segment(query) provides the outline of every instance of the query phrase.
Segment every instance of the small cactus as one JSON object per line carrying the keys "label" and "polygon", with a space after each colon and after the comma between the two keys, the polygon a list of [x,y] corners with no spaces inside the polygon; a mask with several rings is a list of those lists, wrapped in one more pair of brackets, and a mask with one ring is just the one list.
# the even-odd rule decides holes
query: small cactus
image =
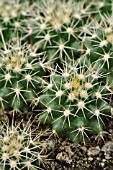
{"label": "small cactus", "polygon": [[[12,0],[10,1],[4,0],[0,2],[0,34],[3,34],[5,38],[5,41],[9,41],[12,38],[16,39],[15,38],[15,37],[17,34],[21,36],[22,35],[22,31],[24,28],[23,19],[26,18],[27,18],[27,13],[29,10],[29,2],[21,2],[21,0]],[[2,42],[2,37],[0,37],[0,45]]]}
{"label": "small cactus", "polygon": [[72,140],[76,142],[83,140],[84,144],[86,136],[88,139],[88,134],[93,133],[97,134],[103,130],[104,123],[103,121],[104,117],[109,116],[110,111],[111,107],[106,101],[108,95],[112,93],[109,86],[109,89],[107,84],[102,84],[102,80],[98,80],[103,77],[99,72],[101,70],[98,70],[96,64],[94,65],[90,64],[90,67],[87,67],[87,65],[81,66],[77,63],[72,65],[67,63],[62,69],[58,66],[54,71],[52,68],[50,75],[43,85],[43,91],[42,89],[43,95],[39,95],[39,101],[43,111],[40,115],[39,118],[40,121],[52,125],[53,131],[62,136],[68,136]]}
{"label": "small cactus", "polygon": [[38,169],[42,170],[41,165],[46,157],[42,152],[43,150],[43,142],[40,141],[41,133],[37,134],[37,135],[32,132],[31,129],[30,125],[27,126],[22,129],[21,130],[20,125],[19,123],[16,127],[13,125],[10,127],[4,124],[0,128],[0,168],[3,170],[9,169],[16,170],[23,169],[30,170],[34,169]]}
{"label": "small cactus", "polygon": [[37,2],[33,7],[29,14],[31,16],[30,18],[25,20],[25,22],[28,32],[25,37],[30,35],[29,31],[31,30],[32,41],[34,42],[34,46],[36,46],[38,52],[39,51],[46,51],[48,60],[52,60],[54,62],[61,60],[62,63],[64,59],[65,60],[70,61],[70,59],[76,59],[81,53],[82,52],[81,47],[82,43],[81,36],[84,30],[89,30],[85,27],[84,23],[87,22],[88,18],[92,16],[95,12],[91,10],[92,8],[92,4],[94,3],[89,3],[86,7],[87,2],[76,2],[73,0],[63,1],[59,0],[58,2],[53,0],[48,1],[46,0],[43,1],[37,1]]}
{"label": "small cactus", "polygon": [[1,50],[0,59],[0,107],[4,109],[9,109],[25,111],[27,109],[28,111],[28,107],[29,105],[36,96],[36,93],[39,91],[40,87],[41,78],[44,74],[46,72],[46,68],[44,66],[43,59],[43,55],[33,53],[33,52],[30,47],[25,44],[22,45],[17,43],[18,44],[8,44],[10,45],[4,47],[4,50]]}

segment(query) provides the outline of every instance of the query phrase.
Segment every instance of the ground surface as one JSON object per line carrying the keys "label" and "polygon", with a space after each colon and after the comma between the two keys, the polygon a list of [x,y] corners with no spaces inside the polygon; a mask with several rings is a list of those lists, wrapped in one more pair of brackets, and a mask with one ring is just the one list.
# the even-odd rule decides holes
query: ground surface
{"label": "ground surface", "polygon": [[53,146],[53,151],[51,155],[50,154],[49,159],[54,159],[52,160],[48,160],[45,165],[45,169],[50,170],[113,170],[113,120],[110,121],[110,123],[108,119],[105,123],[109,123],[106,129],[105,130],[106,132],[103,137],[104,137],[104,142],[99,136],[96,141],[95,138],[97,136],[91,136],[91,142],[86,143],[86,145],[75,144],[66,139],[62,139],[60,138],[58,139],[52,138],[49,143],[52,148]]}

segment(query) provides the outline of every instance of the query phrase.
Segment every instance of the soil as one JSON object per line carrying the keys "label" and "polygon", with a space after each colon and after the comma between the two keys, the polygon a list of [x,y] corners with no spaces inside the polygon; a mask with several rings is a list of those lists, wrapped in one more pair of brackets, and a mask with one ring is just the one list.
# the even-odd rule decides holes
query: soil
{"label": "soil", "polygon": [[113,119],[109,120],[110,119],[106,119],[106,125],[107,125],[103,134],[99,136],[93,135],[90,136],[91,141],[86,143],[85,145],[81,143],[82,144],[77,144],[73,143],[67,139],[63,138],[58,138],[53,136],[49,139],[47,149],[48,147],[48,153],[51,152],[51,153],[45,163],[45,170],[113,170]]}

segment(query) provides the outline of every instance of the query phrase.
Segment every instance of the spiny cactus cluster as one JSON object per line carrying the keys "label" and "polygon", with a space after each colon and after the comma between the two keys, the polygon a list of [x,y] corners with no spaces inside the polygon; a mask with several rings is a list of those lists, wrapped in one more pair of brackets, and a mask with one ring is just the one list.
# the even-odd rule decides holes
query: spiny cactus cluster
{"label": "spiny cactus cluster", "polygon": [[41,61],[41,54],[37,54],[33,53],[30,47],[25,44],[21,45],[20,46],[19,42],[16,44],[9,44],[7,47],[6,45],[4,50],[1,50],[0,63],[0,106],[4,109],[10,109],[17,110],[21,109],[21,111],[25,111],[27,108],[30,102],[35,98],[37,93],[40,89],[40,86],[41,78],[44,74],[45,70],[43,68],[43,61]]}
{"label": "spiny cactus cluster", "polygon": [[[12,38],[15,38],[15,36],[17,33],[18,31],[18,34],[21,33],[22,29],[24,28],[23,21],[24,18],[27,17],[27,11],[29,8],[29,4],[28,0],[27,2],[22,2],[19,0],[13,0],[9,1],[5,0],[2,0],[0,3],[0,34],[2,34],[3,33],[5,37],[5,41],[7,41]],[[1,40],[2,40],[2,36],[0,39],[0,43],[2,43]]]}
{"label": "spiny cactus cluster", "polygon": [[42,169],[40,166],[43,162],[46,157],[42,152],[43,144],[43,142],[40,142],[40,138],[42,134],[40,133],[37,135],[33,134],[33,133],[31,130],[29,125],[25,127],[23,128],[25,129],[21,129],[19,124],[15,127],[13,124],[12,127],[8,127],[7,125],[2,125],[0,129],[0,169],[3,170],[9,170],[7,169],[16,170],[24,169],[27,170],[38,169]]}
{"label": "spiny cactus cluster", "polygon": [[[44,30],[39,30],[38,37],[36,34],[36,38],[42,38],[34,45],[44,42],[44,44],[37,47],[40,52],[40,48],[44,47],[50,60],[57,62],[56,66],[50,70],[50,74],[47,79],[43,85],[42,94],[39,98],[40,105],[43,111],[44,106],[45,110],[39,115],[39,120],[45,123],[51,124],[54,132],[62,136],[68,136],[72,140],[76,142],[81,141],[85,141],[85,137],[88,138],[88,134],[93,133],[99,133],[103,131],[103,127],[104,123],[103,120],[105,116],[110,116],[111,107],[108,102],[109,95],[112,94],[112,83],[107,81],[107,77],[112,75],[112,66],[113,59],[112,43],[108,40],[111,32],[112,34],[112,29],[107,23],[106,16],[99,14],[98,15],[99,5],[95,11],[91,10],[94,5],[96,9],[96,3],[84,4],[77,2],[69,1],[66,3],[58,2],[62,4],[57,8],[57,4],[53,5],[53,1],[49,2],[45,1],[45,7],[39,7],[41,11],[43,19],[39,18],[42,22],[46,24]],[[56,38],[49,36],[52,38],[47,42],[45,44],[44,37],[40,37],[44,33],[46,37],[48,31],[57,37]],[[56,28],[54,23],[56,20],[60,28]],[[100,8],[104,6],[99,2]],[[51,13],[46,12],[51,9]],[[77,4],[77,10],[74,9]],[[69,15],[65,15],[67,11]],[[67,17],[66,20],[62,16]],[[70,5],[73,6],[70,10]],[[67,8],[64,8],[66,4]],[[47,8],[49,5],[51,8]],[[74,13],[76,10],[77,14]],[[60,7],[63,9],[61,11]],[[49,15],[49,20],[47,19]]]}
{"label": "spiny cactus cluster", "polygon": [[[96,133],[94,134],[102,133],[104,129],[104,117],[109,116],[110,118],[111,107],[109,103],[109,99],[113,92],[113,83],[112,79],[113,69],[112,65],[113,61],[113,4],[111,0],[97,1],[92,0],[91,2],[87,1],[61,0],[57,1],[53,0],[43,0],[45,1],[36,0],[35,2],[29,3],[18,1],[14,11],[10,10],[11,1],[8,5],[5,10],[8,15],[4,17],[2,12],[0,15],[1,17],[2,28],[0,32],[1,36],[1,41],[2,47],[0,51],[0,107],[5,110],[27,111],[31,110],[37,112],[39,119],[42,123],[46,123],[52,126],[53,132],[58,134],[60,136],[66,136],[70,139],[75,142],[83,141],[85,144],[85,138],[89,138],[87,134]],[[7,36],[3,29],[9,30],[13,30],[12,33],[16,32],[16,36],[10,36],[10,44],[7,40]],[[2,9],[2,5],[6,5],[5,0],[0,6]],[[7,7],[8,9],[11,12],[7,12]],[[12,16],[12,12],[16,16]],[[9,18],[7,22],[5,20]]]}
{"label": "spiny cactus cluster", "polygon": [[64,60],[69,61],[69,60],[74,58],[75,59],[79,57],[84,51],[83,47],[84,43],[84,39],[85,39],[88,33],[91,37],[92,30],[93,28],[94,32],[97,25],[98,27],[100,20],[99,23],[96,17],[99,16],[99,9],[100,9],[104,6],[104,2],[102,3],[100,2],[96,3],[92,2],[88,4],[88,2],[86,1],[81,2],[76,2],[72,0],[64,1],[56,1],[52,0],[48,1],[47,0],[43,1],[37,1],[37,3],[33,5],[33,10],[31,10],[29,14],[30,16],[29,20],[25,18],[25,22],[27,27],[26,31],[29,33],[25,36],[30,35],[30,29],[31,31],[32,40],[38,51],[46,51],[48,60],[53,60],[54,62],[58,62],[59,57],[62,63],[63,61]]}
{"label": "spiny cactus cluster", "polygon": [[39,115],[39,120],[45,123],[51,124],[54,132],[55,132],[59,135],[65,136],[66,134],[71,140],[75,141],[84,140],[84,136],[89,133],[97,133],[97,134],[103,130],[103,124],[104,126],[103,118],[109,115],[111,110],[111,106],[107,102],[108,97],[112,93],[109,86],[98,79],[103,79],[104,75],[101,71],[101,69],[98,69],[98,65],[90,65],[90,68],[86,65],[82,66],[74,63],[74,65],[66,64],[61,69],[58,65],[54,70],[52,70],[48,79],[43,85],[43,91],[42,89],[43,95],[39,96],[40,100],[39,101],[42,108],[45,108],[43,112]]}

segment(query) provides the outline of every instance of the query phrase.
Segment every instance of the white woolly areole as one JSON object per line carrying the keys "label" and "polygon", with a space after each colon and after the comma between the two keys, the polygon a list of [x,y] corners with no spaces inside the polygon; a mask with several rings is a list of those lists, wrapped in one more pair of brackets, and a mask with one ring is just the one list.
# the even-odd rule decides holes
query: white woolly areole
{"label": "white woolly areole", "polygon": [[113,28],[109,27],[104,29],[105,33],[112,33],[112,29]]}
{"label": "white woolly areole", "polygon": [[[21,60],[22,64],[23,63],[27,60],[26,59],[22,57]],[[24,55],[22,53],[24,52],[21,51],[17,53],[21,54],[19,55]]]}
{"label": "white woolly areole", "polygon": [[10,63],[9,62],[6,66],[7,71],[8,70],[12,69],[12,64]]}
{"label": "white woolly areole", "polygon": [[105,6],[105,3],[104,2],[100,2],[98,3],[99,7],[100,8],[101,8]]}
{"label": "white woolly areole", "polygon": [[14,153],[15,156],[18,157],[21,155],[19,151],[17,150],[15,150]]}
{"label": "white woolly areole", "polygon": [[32,81],[30,80],[32,79],[30,74],[26,74],[28,75],[25,75],[25,79],[28,81]]}
{"label": "white woolly areole", "polygon": [[26,68],[31,69],[33,68],[31,63],[26,63]]}
{"label": "white woolly areole", "polygon": [[4,54],[6,54],[11,53],[9,52],[11,51],[6,49],[4,52]]}
{"label": "white woolly areole", "polygon": [[75,99],[75,95],[74,92],[70,92],[72,93],[69,93],[68,98],[68,100],[73,101]]}
{"label": "white woolly areole", "polygon": [[83,74],[79,74],[77,75],[78,79],[83,80],[85,79],[85,76]]}
{"label": "white woolly areole", "polygon": [[51,37],[50,36],[49,34],[46,34],[45,37],[44,37],[46,41],[49,41]]}
{"label": "white woolly areole", "polygon": [[46,29],[46,24],[44,23],[43,22],[40,26],[40,28],[42,31]]}
{"label": "white woolly areole", "polygon": [[7,145],[3,145],[2,150],[4,152],[8,150],[9,148],[9,146]]}
{"label": "white woolly areole", "polygon": [[56,134],[56,131],[54,130],[52,130],[53,134]]}
{"label": "white woolly areole", "polygon": [[97,37],[97,34],[95,33],[93,34],[92,35],[92,39]]}
{"label": "white woolly areole", "polygon": [[4,142],[8,142],[9,141],[9,137],[8,136],[4,136],[3,140]]}
{"label": "white woolly areole", "polygon": [[55,74],[55,72],[51,72],[50,76],[54,76]]}
{"label": "white woolly areole", "polygon": [[74,17],[77,19],[81,19],[81,15],[77,13],[73,15],[75,16]]}
{"label": "white woolly areole", "polygon": [[68,109],[64,111],[64,116],[67,117],[71,114],[70,109],[69,111]]}
{"label": "white woolly areole", "polygon": [[103,58],[103,60],[108,61],[109,57],[110,58],[109,54],[105,54]]}
{"label": "white woolly areole", "polygon": [[21,89],[17,88],[14,90],[17,96],[20,94],[20,90]]}
{"label": "white woolly areole", "polygon": [[67,89],[70,89],[72,87],[71,83],[67,83],[69,82],[65,83],[64,87]]}
{"label": "white woolly areole", "polygon": [[47,20],[45,21],[49,21],[53,18],[52,17],[48,15],[48,17],[47,15],[45,19]]}
{"label": "white woolly areole", "polygon": [[91,83],[87,82],[86,84],[85,82],[85,87],[88,89],[92,88],[93,86]]}
{"label": "white woolly areole", "polygon": [[107,45],[109,43],[105,40],[104,40],[100,42],[100,47],[103,47]]}
{"label": "white woolly areole", "polygon": [[38,160],[41,160],[41,156],[38,152]]}
{"label": "white woolly areole", "polygon": [[25,162],[26,167],[30,168],[32,165],[31,166],[31,161],[26,161],[28,162]]}
{"label": "white woolly areole", "polygon": [[73,28],[69,27],[67,29],[67,33],[71,35],[72,34],[74,33]]}
{"label": "white woolly areole", "polygon": [[7,81],[11,79],[11,75],[9,73],[5,75],[5,80]]}
{"label": "white woolly areole", "polygon": [[16,168],[17,164],[17,162],[13,160],[10,160],[10,167],[12,168]]}
{"label": "white woolly areole", "polygon": [[2,158],[3,161],[7,161],[5,160],[9,159],[9,157],[8,153],[3,153]]}
{"label": "white woolly areole", "polygon": [[88,28],[85,26],[83,26],[83,31],[87,33],[88,32]]}
{"label": "white woolly areole", "polygon": [[102,96],[100,92],[96,92],[95,95],[97,99],[100,98],[101,100]]}
{"label": "white woolly areole", "polygon": [[21,72],[21,70],[20,66],[16,66],[14,69],[15,72]]}
{"label": "white woolly areole", "polygon": [[[16,62],[17,60],[15,56],[12,56],[11,59],[11,61]],[[18,49],[17,48],[17,50],[18,50]]]}
{"label": "white woolly areole", "polygon": [[49,113],[51,113],[52,110],[51,107],[48,107],[46,111]]}
{"label": "white woolly areole", "polygon": [[[4,66],[2,65],[4,64],[0,63],[0,67]],[[7,69],[7,68],[6,67],[6,69]]]}
{"label": "white woolly areole", "polygon": [[85,105],[85,102],[83,101],[79,101],[77,105],[80,109],[84,109]]}
{"label": "white woolly areole", "polygon": [[34,57],[37,55],[35,52],[30,52],[30,54],[33,58]]}
{"label": "white woolly areole", "polygon": [[97,109],[96,109],[94,114],[98,117],[100,115],[100,111]]}
{"label": "white woolly areole", "polygon": [[56,92],[56,97],[59,97],[63,95],[63,91],[62,90],[58,90],[58,92]]}
{"label": "white woolly areole", "polygon": [[14,7],[14,10],[11,11],[11,16],[13,17],[17,17],[18,13],[17,15],[17,9],[16,11]]}
{"label": "white woolly areole", "polygon": [[68,23],[66,24],[70,23],[70,17],[65,15],[64,14],[63,19],[64,23]]}
{"label": "white woolly areole", "polygon": [[31,152],[29,148],[27,147],[25,147],[24,150],[24,152],[29,153]]}
{"label": "white woolly areole", "polygon": [[22,135],[18,135],[17,139],[20,141],[23,141],[24,140],[24,136]]}
{"label": "white woolly areole", "polygon": [[11,20],[10,19],[7,15],[7,17],[4,17],[4,22],[7,23]]}
{"label": "white woolly areole", "polygon": [[33,29],[30,28],[28,32],[30,35],[33,31]]}
{"label": "white woolly areole", "polygon": [[18,22],[15,22],[14,24],[16,28],[18,28],[22,25]]}
{"label": "white woolly areole", "polygon": [[56,22],[53,24],[54,29],[59,30],[60,30],[62,25],[60,24],[62,23]]}
{"label": "white woolly areole", "polygon": [[87,55],[88,53],[90,55],[91,50],[89,49],[87,49],[85,54]]}
{"label": "white woolly areole", "polygon": [[80,127],[77,129],[81,132],[82,132],[86,129],[84,127]]}
{"label": "white woolly areole", "polygon": [[64,44],[60,44],[59,46],[59,50],[61,50],[61,52],[64,48]]}
{"label": "white woolly areole", "polygon": [[88,94],[86,90],[81,90],[80,92],[80,96],[86,98],[88,97]]}
{"label": "white woolly areole", "polygon": [[69,73],[64,73],[61,75],[65,78],[69,77]]}

